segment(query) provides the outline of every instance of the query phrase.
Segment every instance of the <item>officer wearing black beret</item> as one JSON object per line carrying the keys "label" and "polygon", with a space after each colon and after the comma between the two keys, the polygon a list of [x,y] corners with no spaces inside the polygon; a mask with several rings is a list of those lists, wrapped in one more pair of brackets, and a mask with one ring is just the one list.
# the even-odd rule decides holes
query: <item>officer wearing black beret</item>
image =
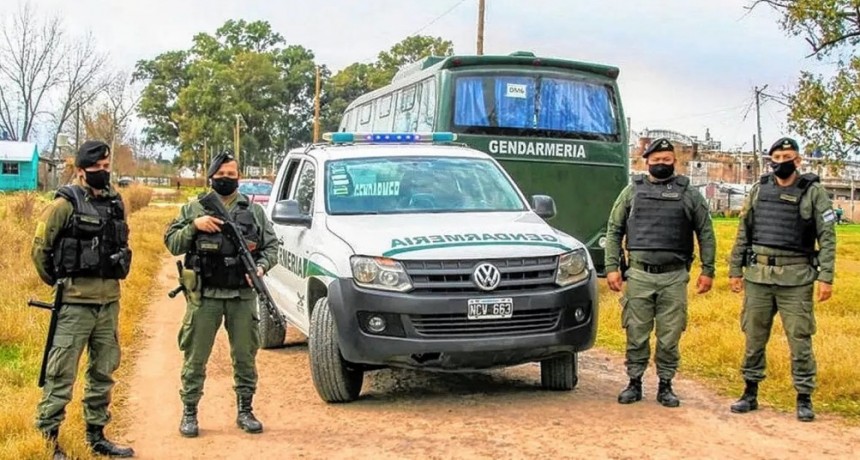
{"label": "officer wearing black beret", "polygon": [[797,170],[801,163],[798,143],[793,139],[784,137],[777,140],[769,149],[772,173],[764,175],[751,189],[745,204],[730,262],[730,284],[733,292],[745,292],[740,326],[745,335],[745,350],[741,373],[745,382],[744,394],[731,407],[732,412],[745,413],[758,409],[758,385],[766,376],[766,346],[770,337],[775,314],[780,314],[791,353],[791,372],[796,393],[796,417],[801,421],[813,421],[815,416],[811,397],[816,387],[817,364],[813,353],[812,338],[816,331],[814,313],[814,286],[817,282],[819,290],[818,301],[823,302],[831,297],[834,277],[836,237],[834,227],[836,216],[829,197],[818,176],[810,173],[800,174]]}
{"label": "officer wearing black beret", "polygon": [[[172,255],[184,255],[183,285],[185,289],[187,312],[179,334],[179,347],[183,354],[180,397],[183,404],[183,413],[179,426],[180,433],[186,437],[196,437],[199,433],[197,414],[198,404],[203,394],[206,367],[216,334],[222,322],[229,333],[237,402],[237,427],[249,433],[261,433],[264,427],[253,413],[252,402],[257,386],[256,354],[260,344],[256,298],[241,263],[237,262],[238,250],[221,232],[223,221],[213,215],[217,213],[203,195],[182,207],[179,217],[172,222],[165,234],[165,243]],[[262,276],[277,263],[278,240],[263,208],[238,191],[240,165],[230,151],[215,156],[207,172],[212,191],[230,214],[230,218],[241,230],[257,266],[257,275]]]}
{"label": "officer wearing black beret", "polygon": [[706,202],[696,188],[690,186],[688,178],[675,174],[675,148],[668,139],[660,138],[650,143],[643,153],[649,173],[639,175],[621,192],[612,209],[608,224],[605,257],[607,283],[612,291],[622,291],[624,277],[620,270],[621,243],[625,240],[631,266],[627,271],[627,284],[622,297],[622,325],[625,329],[627,339],[626,364],[629,384],[618,396],[618,403],[629,404],[642,400],[642,378],[650,358],[649,338],[656,324],[657,347],[654,359],[659,379],[657,401],[665,407],[676,407],[681,404],[671,385],[680,360],[679,341],[687,323],[687,285],[690,279],[689,273],[693,260],[694,234],[699,243],[702,268],[697,284],[697,293],[704,294],[711,289],[714,272],[716,242]]}
{"label": "officer wearing black beret", "polygon": [[48,369],[55,369],[46,374],[42,400],[39,404],[36,426],[54,447],[54,459],[67,458],[58,443],[58,432],[71,397],[80,357],[86,345],[90,362],[85,375],[87,383],[83,400],[85,407],[86,439],[93,453],[118,457],[132,457],[134,449],[117,445],[105,437],[104,428],[110,420],[109,406],[114,383],[113,374],[119,365],[121,353],[117,338],[120,292],[119,281],[128,276],[131,260],[131,251],[128,244],[129,231],[121,198],[110,186],[110,148],[104,142],[91,140],[83,143],[75,157],[76,177],[73,183],[60,188],[38,222],[31,256],[38,274],[46,284],[63,288],[61,297],[62,307],[48,359]]}

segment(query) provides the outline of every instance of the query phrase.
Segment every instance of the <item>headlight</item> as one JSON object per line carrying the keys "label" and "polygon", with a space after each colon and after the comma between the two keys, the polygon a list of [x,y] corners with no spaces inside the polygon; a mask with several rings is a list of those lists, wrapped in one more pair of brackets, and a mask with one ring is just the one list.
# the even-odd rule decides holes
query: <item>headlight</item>
{"label": "headlight", "polygon": [[589,277],[587,254],[584,249],[580,249],[568,253],[562,254],[559,258],[556,283],[562,286],[569,285],[583,280]]}
{"label": "headlight", "polygon": [[368,288],[402,292],[409,291],[412,287],[411,282],[402,265],[398,262],[394,260],[385,258],[377,258],[361,256],[353,256],[350,260],[354,281],[360,286]]}

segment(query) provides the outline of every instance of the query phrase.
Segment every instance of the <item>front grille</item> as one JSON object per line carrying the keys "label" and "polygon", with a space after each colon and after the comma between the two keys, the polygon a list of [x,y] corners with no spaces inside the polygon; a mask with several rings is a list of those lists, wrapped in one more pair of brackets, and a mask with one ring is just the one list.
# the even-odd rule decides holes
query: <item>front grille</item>
{"label": "front grille", "polygon": [[557,265],[557,256],[537,257],[479,260],[443,260],[401,261],[412,281],[415,293],[486,293],[478,289],[472,278],[475,268],[482,263],[491,263],[499,269],[501,276],[500,285],[491,292],[508,291],[531,291],[545,289],[554,287]]}
{"label": "front grille", "polygon": [[466,314],[438,314],[410,315],[410,321],[417,332],[422,335],[441,337],[488,336],[510,335],[550,331],[556,328],[560,319],[561,309],[540,309],[539,310],[515,311],[511,318],[503,319],[479,320],[468,320]]}

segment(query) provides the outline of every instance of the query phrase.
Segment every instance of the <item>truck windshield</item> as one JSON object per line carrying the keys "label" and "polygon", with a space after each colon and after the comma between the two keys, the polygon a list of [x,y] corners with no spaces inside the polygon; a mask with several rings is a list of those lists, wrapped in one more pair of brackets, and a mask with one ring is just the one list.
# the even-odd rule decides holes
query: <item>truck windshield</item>
{"label": "truck windshield", "polygon": [[536,74],[486,73],[456,77],[454,100],[453,123],[454,131],[469,134],[487,134],[521,136],[533,136],[614,141],[618,141],[618,126],[613,92],[609,86],[593,81]]}
{"label": "truck windshield", "polygon": [[484,212],[522,211],[527,209],[514,186],[495,163],[488,159],[448,157],[379,157],[327,161],[326,169],[326,208],[330,215],[363,214]]}

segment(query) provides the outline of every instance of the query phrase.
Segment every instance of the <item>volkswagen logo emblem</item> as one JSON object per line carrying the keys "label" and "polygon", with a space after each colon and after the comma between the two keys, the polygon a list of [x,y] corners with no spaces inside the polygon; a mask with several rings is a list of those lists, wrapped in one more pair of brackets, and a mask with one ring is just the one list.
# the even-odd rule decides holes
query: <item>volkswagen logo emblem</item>
{"label": "volkswagen logo emblem", "polygon": [[489,263],[483,263],[478,265],[473,274],[473,280],[479,289],[486,291],[490,291],[496,289],[500,283],[501,279],[501,274],[497,267]]}

